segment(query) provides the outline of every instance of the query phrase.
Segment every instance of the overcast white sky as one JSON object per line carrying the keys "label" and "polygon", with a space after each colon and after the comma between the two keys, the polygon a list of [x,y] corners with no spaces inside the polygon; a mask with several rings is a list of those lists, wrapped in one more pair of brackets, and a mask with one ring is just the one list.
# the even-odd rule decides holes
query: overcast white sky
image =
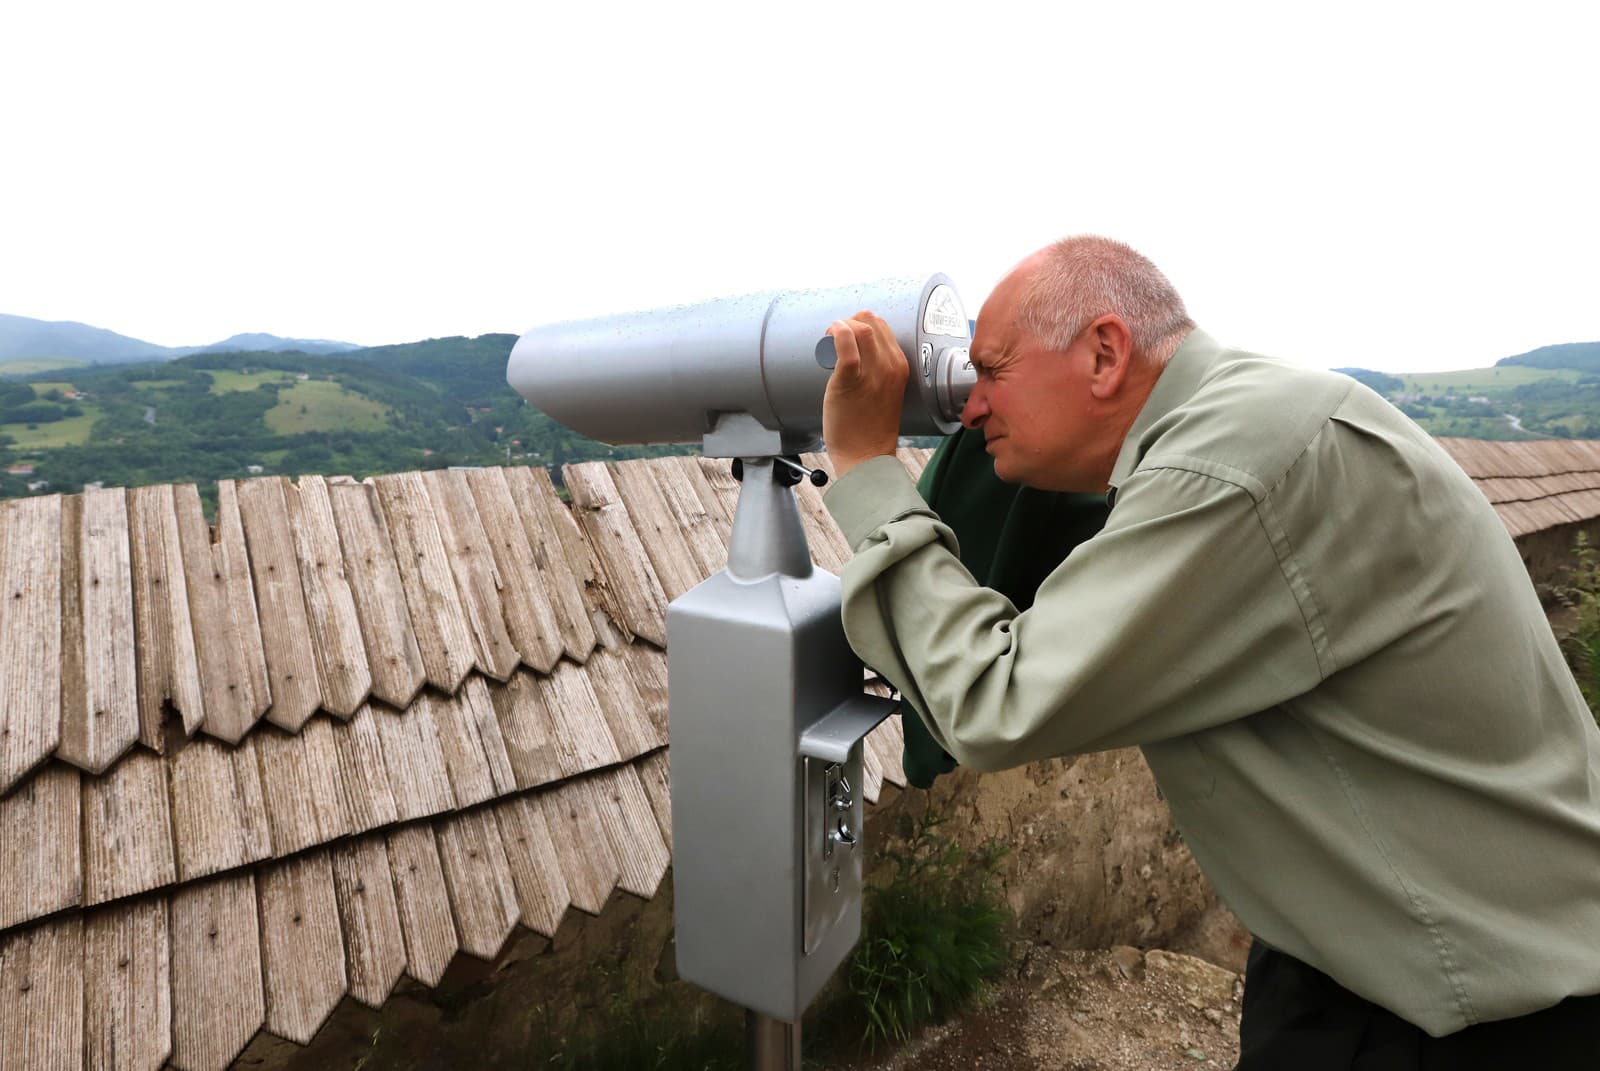
{"label": "overcast white sky", "polygon": [[1475,367],[1549,342],[1600,340],[1600,88],[1594,64],[1600,4],[1482,3],[969,3],[637,4],[230,2],[50,3],[8,3],[0,15],[0,313],[88,322],[162,344],[199,344],[245,330],[375,344],[526,328],[536,323],[773,287],[830,285],[909,271],[946,271],[974,309],[1012,262],[1061,234],[1094,231],[1128,240],[1168,271],[1200,323],[1229,342],[1319,365],[1412,370]]}

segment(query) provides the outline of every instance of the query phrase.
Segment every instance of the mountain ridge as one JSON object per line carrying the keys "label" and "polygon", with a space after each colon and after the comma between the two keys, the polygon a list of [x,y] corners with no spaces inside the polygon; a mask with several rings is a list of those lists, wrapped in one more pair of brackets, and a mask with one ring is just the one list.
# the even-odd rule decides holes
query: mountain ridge
{"label": "mountain ridge", "polygon": [[302,352],[319,355],[346,353],[366,347],[337,340],[288,338],[260,332],[236,334],[214,343],[192,346],[167,347],[76,321],[49,321],[0,312],[0,361],[21,360],[33,358],[69,358],[99,364],[115,364],[168,360],[209,352]]}

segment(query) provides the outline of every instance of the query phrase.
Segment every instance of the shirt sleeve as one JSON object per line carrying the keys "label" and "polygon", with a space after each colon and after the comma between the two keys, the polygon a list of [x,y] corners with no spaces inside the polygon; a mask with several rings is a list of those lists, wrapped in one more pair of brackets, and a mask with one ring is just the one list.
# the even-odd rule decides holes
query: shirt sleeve
{"label": "shirt sleeve", "polygon": [[1104,530],[1078,547],[1043,582],[1031,610],[1019,613],[1003,595],[978,585],[959,562],[954,536],[922,500],[898,460],[888,456],[866,462],[835,483],[825,500],[855,552],[842,574],[843,622],[852,647],[927,717],[932,734],[960,763],[982,770],[1000,769],[1052,756],[1155,742],[1260,712],[1313,688],[1322,677],[1306,614],[1286,579],[1283,564],[1248,491],[1224,479],[1179,468],[1139,470],[1123,484]]}

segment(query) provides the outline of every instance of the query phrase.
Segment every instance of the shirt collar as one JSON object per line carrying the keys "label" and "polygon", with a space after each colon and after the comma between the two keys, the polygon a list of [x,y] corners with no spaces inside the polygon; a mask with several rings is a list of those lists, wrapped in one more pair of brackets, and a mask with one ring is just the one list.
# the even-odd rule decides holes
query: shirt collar
{"label": "shirt collar", "polygon": [[1194,329],[1187,335],[1167,363],[1125,437],[1109,482],[1113,493],[1133,471],[1143,456],[1148,444],[1144,442],[1146,435],[1156,423],[1190,399],[1211,372],[1223,350],[1213,338],[1199,329]]}

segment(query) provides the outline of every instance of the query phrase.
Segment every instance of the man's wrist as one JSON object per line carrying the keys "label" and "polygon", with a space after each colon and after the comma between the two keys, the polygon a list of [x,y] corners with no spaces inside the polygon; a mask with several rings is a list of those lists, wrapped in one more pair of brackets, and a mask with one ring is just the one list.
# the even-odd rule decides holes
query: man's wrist
{"label": "man's wrist", "polygon": [[894,447],[868,452],[861,452],[843,453],[830,449],[829,454],[834,466],[836,479],[841,477],[851,470],[876,457],[894,455]]}

